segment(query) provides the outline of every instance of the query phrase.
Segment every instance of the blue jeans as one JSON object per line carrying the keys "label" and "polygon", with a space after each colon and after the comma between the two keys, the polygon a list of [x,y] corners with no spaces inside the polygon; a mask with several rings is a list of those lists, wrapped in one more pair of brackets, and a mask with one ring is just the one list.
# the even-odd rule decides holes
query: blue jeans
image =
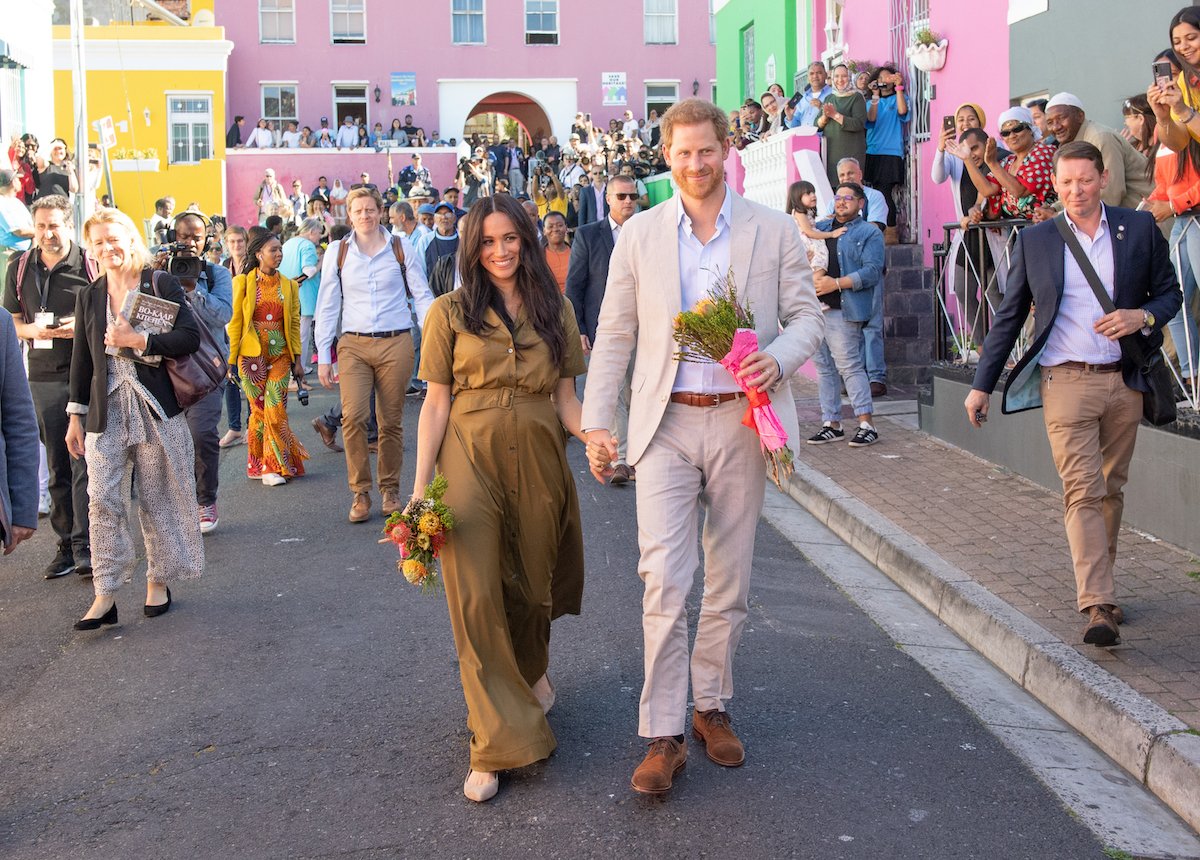
{"label": "blue jeans", "polygon": [[843,380],[855,415],[872,414],[873,406],[868,377],[861,350],[861,343],[866,323],[845,321],[842,310],[825,311],[825,337],[812,357],[819,374],[819,395],[823,422],[841,422],[841,387],[838,381]]}
{"label": "blue jeans", "polygon": [[883,320],[883,293],[884,285],[881,279],[874,291],[872,313],[869,321],[862,326],[861,344],[865,359],[866,372],[870,382],[886,383],[887,373],[884,355]]}
{"label": "blue jeans", "polygon": [[1200,217],[1178,217],[1175,222],[1170,239],[1173,248],[1177,245],[1178,250],[1172,252],[1172,262],[1177,264],[1177,270],[1183,293],[1183,304],[1179,312],[1166,326],[1176,348],[1183,377],[1190,378],[1194,375],[1200,351],[1197,323],[1191,309],[1197,290],[1197,275],[1200,271]]}
{"label": "blue jeans", "polygon": [[413,372],[408,384],[408,389],[426,389],[426,383],[419,378],[421,333],[414,303],[411,296],[408,301],[412,322],[410,330],[414,348],[414,355]]}

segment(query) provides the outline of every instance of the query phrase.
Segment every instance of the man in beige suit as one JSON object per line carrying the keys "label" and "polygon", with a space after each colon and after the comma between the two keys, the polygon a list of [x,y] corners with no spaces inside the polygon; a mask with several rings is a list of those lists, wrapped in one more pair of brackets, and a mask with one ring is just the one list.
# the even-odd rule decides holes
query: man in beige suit
{"label": "man in beige suit", "polygon": [[593,473],[603,481],[618,453],[608,428],[630,357],[634,356],[627,461],[635,467],[643,605],[645,679],[640,706],[639,734],[649,740],[649,751],[632,776],[632,788],[645,794],[664,794],[686,761],[685,725],[690,673],[685,602],[699,562],[696,535],[703,511],[704,592],[690,670],[694,703],[693,732],[713,761],[729,767],[743,764],[744,752],[725,711],[732,694],[732,661],[745,620],[755,531],[764,498],[765,470],[757,435],[740,422],[748,404],[735,379],[720,365],[676,361],[672,322],[681,308],[690,308],[732,270],[740,296],[754,314],[760,349],[743,360],[739,375],[752,386],[768,391],[794,446],[799,438],[789,378],[816,348],[823,336],[823,321],[799,233],[789,217],[745,200],[724,185],[723,162],[729,150],[724,112],[709,102],[693,98],[674,105],[661,120],[661,142],[679,192],[674,199],[633,217],[622,227],[614,249],[585,391],[582,424],[588,430],[588,454]]}

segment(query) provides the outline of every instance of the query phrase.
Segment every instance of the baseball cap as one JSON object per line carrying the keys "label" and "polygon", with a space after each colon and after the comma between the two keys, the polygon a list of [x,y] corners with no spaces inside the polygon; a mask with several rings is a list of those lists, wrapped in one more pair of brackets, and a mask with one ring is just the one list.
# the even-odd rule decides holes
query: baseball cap
{"label": "baseball cap", "polygon": [[429,214],[431,215],[436,213],[436,210],[433,205],[429,203],[424,203],[426,204],[421,204],[418,208],[418,214]]}
{"label": "baseball cap", "polygon": [[[449,203],[443,200],[438,203],[432,208],[435,213],[440,209],[445,208],[449,210],[453,213],[455,208]],[[422,209],[426,205],[432,205],[430,204],[423,204]]]}

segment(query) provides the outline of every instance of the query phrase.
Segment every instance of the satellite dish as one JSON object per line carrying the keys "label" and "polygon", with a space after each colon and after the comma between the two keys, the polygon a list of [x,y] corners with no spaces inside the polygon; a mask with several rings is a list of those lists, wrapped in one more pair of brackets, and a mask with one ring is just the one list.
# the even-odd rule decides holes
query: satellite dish
{"label": "satellite dish", "polygon": [[191,22],[192,26],[205,27],[210,27],[215,26],[215,20],[213,12],[207,9],[200,9],[195,12]]}

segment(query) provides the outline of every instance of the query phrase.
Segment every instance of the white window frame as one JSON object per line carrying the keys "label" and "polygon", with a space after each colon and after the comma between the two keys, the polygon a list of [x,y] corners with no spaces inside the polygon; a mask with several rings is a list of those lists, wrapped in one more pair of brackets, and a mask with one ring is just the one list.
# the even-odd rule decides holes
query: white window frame
{"label": "white window frame", "polygon": [[331,88],[330,92],[332,107],[331,117],[335,117],[335,121],[331,123],[331,134],[335,137],[344,120],[344,114],[337,106],[342,103],[338,100],[337,90],[345,88],[363,88],[363,102],[365,106],[363,120],[369,130],[373,121],[370,115],[371,103],[369,88],[371,82],[362,80],[354,81],[330,81]]}
{"label": "white window frame", "polygon": [[[525,45],[558,45],[561,31],[561,5],[560,0],[524,0],[524,7]],[[549,3],[553,5],[554,24],[555,30],[535,30],[529,29],[528,20],[530,13],[529,5],[532,1],[540,4]],[[553,36],[553,40],[537,41],[531,42],[529,39],[531,35],[538,36]],[[544,15],[550,14],[542,10],[534,14]]]}
{"label": "white window frame", "polygon": [[[672,103],[678,102],[680,98],[679,91],[681,80],[678,79],[674,80],[645,80],[644,87],[643,116],[648,117],[651,109],[651,104],[660,105],[665,103],[664,99],[658,97],[651,99],[649,91],[650,87],[670,87],[674,89],[674,96]],[[660,118],[666,110],[654,108],[659,110]]]}
{"label": "white window frame", "polygon": [[[366,0],[329,0],[330,26],[330,44],[366,44],[367,39],[366,6]],[[360,15],[362,22],[362,38],[352,37],[338,37],[335,28],[335,15],[351,16],[356,14]],[[357,3],[357,8],[335,9],[335,4]]]}
{"label": "white window frame", "polygon": [[[263,36],[263,17],[264,11],[278,16],[282,11],[277,8],[268,10],[264,10],[263,6],[264,0],[258,0],[259,34],[260,40],[260,44],[295,44],[296,38],[296,17],[295,0],[286,0],[291,3],[290,13],[291,25],[291,37],[278,39],[265,39]],[[283,2],[283,0],[272,0],[276,3]]]}
{"label": "white window frame", "polygon": [[[487,44],[487,0],[482,0],[481,8],[478,12],[471,10],[455,11],[455,0],[451,0],[450,7],[450,22],[451,28],[450,39],[451,45],[462,46],[481,46]],[[454,41],[454,25],[455,17],[460,15],[478,16],[481,23],[481,37],[479,41]]]}
{"label": "white window frame", "polygon": [[708,0],[709,44],[716,45],[716,21],[715,0]]}
{"label": "white window frame", "polygon": [[[214,134],[214,116],[213,112],[214,98],[214,91],[166,91],[164,94],[166,99],[167,137],[167,164],[194,165],[213,158],[215,153]],[[173,134],[176,114],[171,110],[171,101],[178,99],[190,100],[195,99],[205,99],[208,104],[207,115],[185,112],[179,114],[180,118],[187,117],[186,122],[191,126],[206,124],[208,131],[208,141],[207,154],[198,159],[193,159],[194,143],[190,128],[188,138],[188,160],[178,160],[174,159],[174,138]]]}
{"label": "white window frame", "polygon": [[[647,8],[647,4],[655,0],[643,0],[643,29],[644,45],[671,45],[678,44],[679,29],[678,24],[679,10],[679,0],[659,0],[659,2],[671,2],[673,11],[668,13],[662,12],[652,12]],[[651,20],[670,17],[672,24],[672,35],[669,41],[650,41],[648,37],[649,24]]]}
{"label": "white window frame", "polygon": [[[286,130],[282,125],[290,120],[296,121],[299,129],[299,86],[298,81],[260,81],[260,108],[259,117],[274,121],[279,127],[281,132]],[[294,99],[296,106],[296,115],[292,117],[283,117],[271,116],[266,113],[265,99],[266,95],[265,91],[266,87],[290,88],[294,90]]]}

